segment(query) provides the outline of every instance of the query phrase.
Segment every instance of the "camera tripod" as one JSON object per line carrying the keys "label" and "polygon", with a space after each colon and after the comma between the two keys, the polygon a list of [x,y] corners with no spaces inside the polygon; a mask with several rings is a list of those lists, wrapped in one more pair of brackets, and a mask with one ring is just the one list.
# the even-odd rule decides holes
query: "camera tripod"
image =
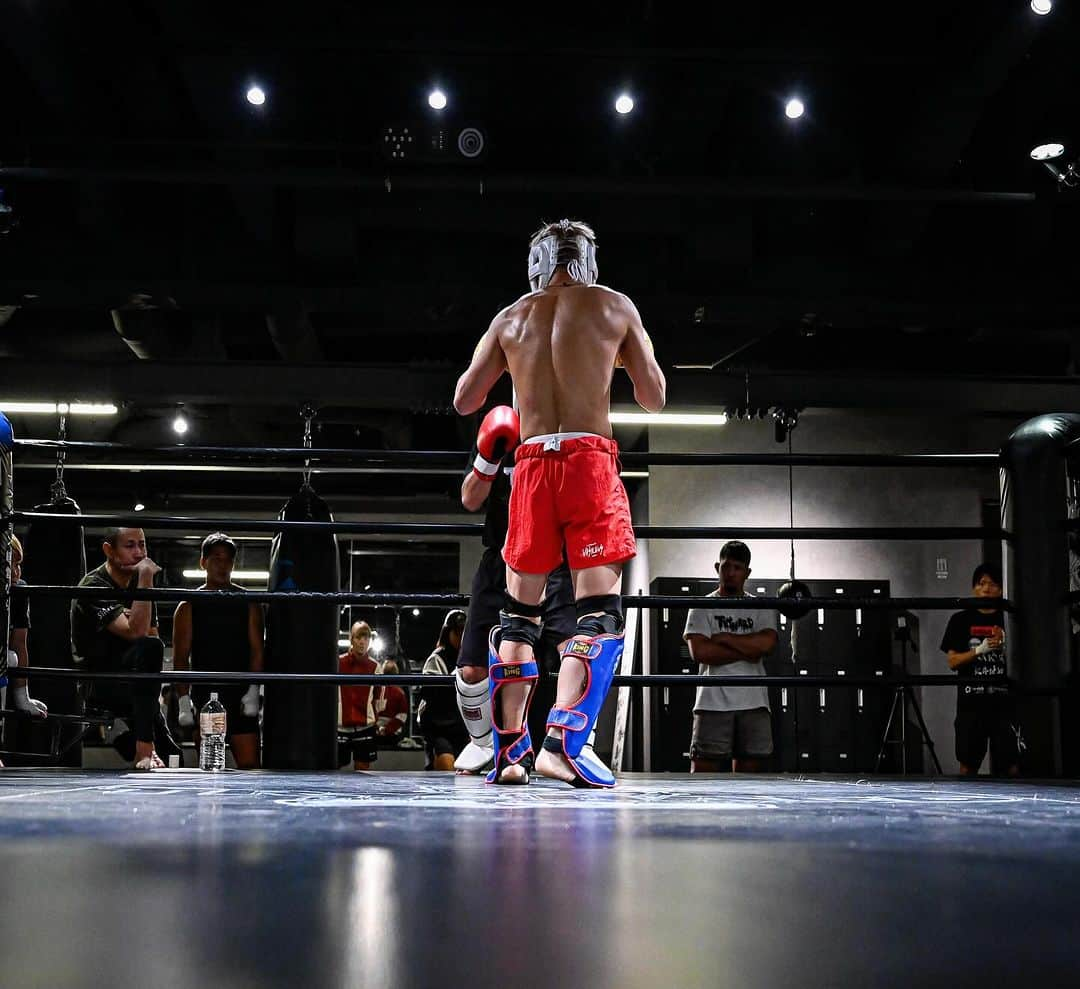
{"label": "camera tripod", "polygon": [[[875,772],[879,771],[888,744],[899,744],[901,755],[901,774],[907,775],[907,747],[906,743],[907,707],[909,703],[916,714],[922,737],[922,743],[929,751],[938,775],[944,775],[940,762],[936,754],[935,747],[926,725],[919,705],[912,688],[905,683],[895,687],[889,714],[882,737],[875,765]],[[907,645],[910,640],[910,632],[903,616],[899,616],[894,638],[901,643],[901,665],[903,676],[907,676]],[[897,714],[898,708],[900,713],[900,739],[890,739],[889,735],[894,718]]]}

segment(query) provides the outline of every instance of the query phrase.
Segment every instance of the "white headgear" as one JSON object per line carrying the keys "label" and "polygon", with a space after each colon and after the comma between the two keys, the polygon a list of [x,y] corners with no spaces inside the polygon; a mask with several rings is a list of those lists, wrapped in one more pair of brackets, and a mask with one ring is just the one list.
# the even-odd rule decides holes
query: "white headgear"
{"label": "white headgear", "polygon": [[557,267],[565,266],[571,279],[585,285],[595,284],[598,276],[595,245],[585,236],[572,234],[572,223],[567,218],[559,222],[560,231],[551,234],[531,246],[528,265],[528,277],[533,291],[546,288]]}

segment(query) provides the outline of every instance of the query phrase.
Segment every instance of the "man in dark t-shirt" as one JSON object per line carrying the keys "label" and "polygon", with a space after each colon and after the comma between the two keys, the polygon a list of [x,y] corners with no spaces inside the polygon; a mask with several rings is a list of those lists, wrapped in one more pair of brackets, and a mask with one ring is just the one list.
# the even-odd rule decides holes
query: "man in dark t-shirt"
{"label": "man in dark t-shirt", "polygon": [[[102,547],[106,562],[83,577],[78,586],[100,588],[101,598],[76,598],[71,605],[71,630],[73,647],[91,672],[161,672],[165,649],[157,633],[157,611],[155,602],[133,600],[127,591],[153,587],[153,578],[161,569],[147,554],[145,535],[140,528],[109,528]],[[181,750],[169,733],[159,707],[161,680],[117,681],[98,680],[92,683],[88,698],[131,722],[135,749],[131,751],[122,735],[114,744],[124,757],[131,757],[137,770],[150,770],[164,767],[161,756],[182,755]]]}
{"label": "man in dark t-shirt", "polygon": [[[982,678],[1004,676],[1006,672],[1003,611],[998,603],[988,601],[991,607],[965,610],[951,615],[940,646],[947,655],[950,668],[957,671],[959,678],[955,732],[956,755],[962,775],[977,775],[989,743],[992,772],[997,775],[1019,776],[1019,758],[1024,746],[1015,704],[1006,687],[982,682]],[[1000,570],[992,564],[980,564],[973,573],[973,596],[1001,601],[1002,589]]]}
{"label": "man in dark t-shirt", "polygon": [[[183,601],[176,608],[173,621],[173,659],[175,670],[197,669],[218,672],[261,672],[263,668],[263,615],[261,605],[237,598],[219,602],[199,600]],[[192,728],[196,752],[200,744],[199,714],[211,691],[217,692],[226,713],[226,738],[238,769],[256,769],[260,765],[259,731],[260,694],[258,684],[222,683],[193,685],[177,684],[178,722],[182,728]],[[207,576],[199,590],[244,591],[243,587],[232,582],[237,552],[236,542],[223,532],[214,532],[205,537],[201,545],[200,566]]]}

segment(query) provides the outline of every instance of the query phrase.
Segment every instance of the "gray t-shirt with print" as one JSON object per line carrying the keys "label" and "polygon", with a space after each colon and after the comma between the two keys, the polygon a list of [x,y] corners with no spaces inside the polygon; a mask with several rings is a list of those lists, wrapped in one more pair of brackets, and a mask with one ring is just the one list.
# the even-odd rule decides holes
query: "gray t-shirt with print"
{"label": "gray t-shirt with print", "polygon": [[[693,608],[689,610],[683,636],[698,634],[708,638],[717,633],[749,634],[768,629],[776,629],[776,619],[771,611],[736,607],[740,598],[721,598],[716,590],[708,596],[718,598],[718,607],[714,609]],[[702,686],[697,689],[694,711],[738,711],[759,708],[769,708],[768,691],[765,686],[732,687],[718,686]],[[763,658],[753,662],[742,660],[720,665],[699,664],[699,674],[703,676],[735,676],[766,675]]]}

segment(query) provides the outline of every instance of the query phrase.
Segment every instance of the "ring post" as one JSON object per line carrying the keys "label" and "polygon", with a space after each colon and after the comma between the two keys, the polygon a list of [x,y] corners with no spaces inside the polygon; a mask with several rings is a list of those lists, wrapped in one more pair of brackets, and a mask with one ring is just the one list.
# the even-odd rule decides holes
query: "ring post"
{"label": "ring post", "polygon": [[[1032,418],[1015,429],[1003,446],[1000,479],[1002,528],[1013,537],[1003,542],[1004,595],[1015,605],[1015,611],[1006,614],[1006,641],[1010,674],[1023,688],[1040,690],[1064,688],[1073,670],[1073,636],[1069,602],[1070,576],[1074,570],[1067,522],[1080,511],[1080,449],[1070,449],[1080,437],[1080,414],[1054,413]],[[1060,705],[1056,697],[1050,705],[1051,742],[1055,775],[1060,775],[1063,769]]]}

